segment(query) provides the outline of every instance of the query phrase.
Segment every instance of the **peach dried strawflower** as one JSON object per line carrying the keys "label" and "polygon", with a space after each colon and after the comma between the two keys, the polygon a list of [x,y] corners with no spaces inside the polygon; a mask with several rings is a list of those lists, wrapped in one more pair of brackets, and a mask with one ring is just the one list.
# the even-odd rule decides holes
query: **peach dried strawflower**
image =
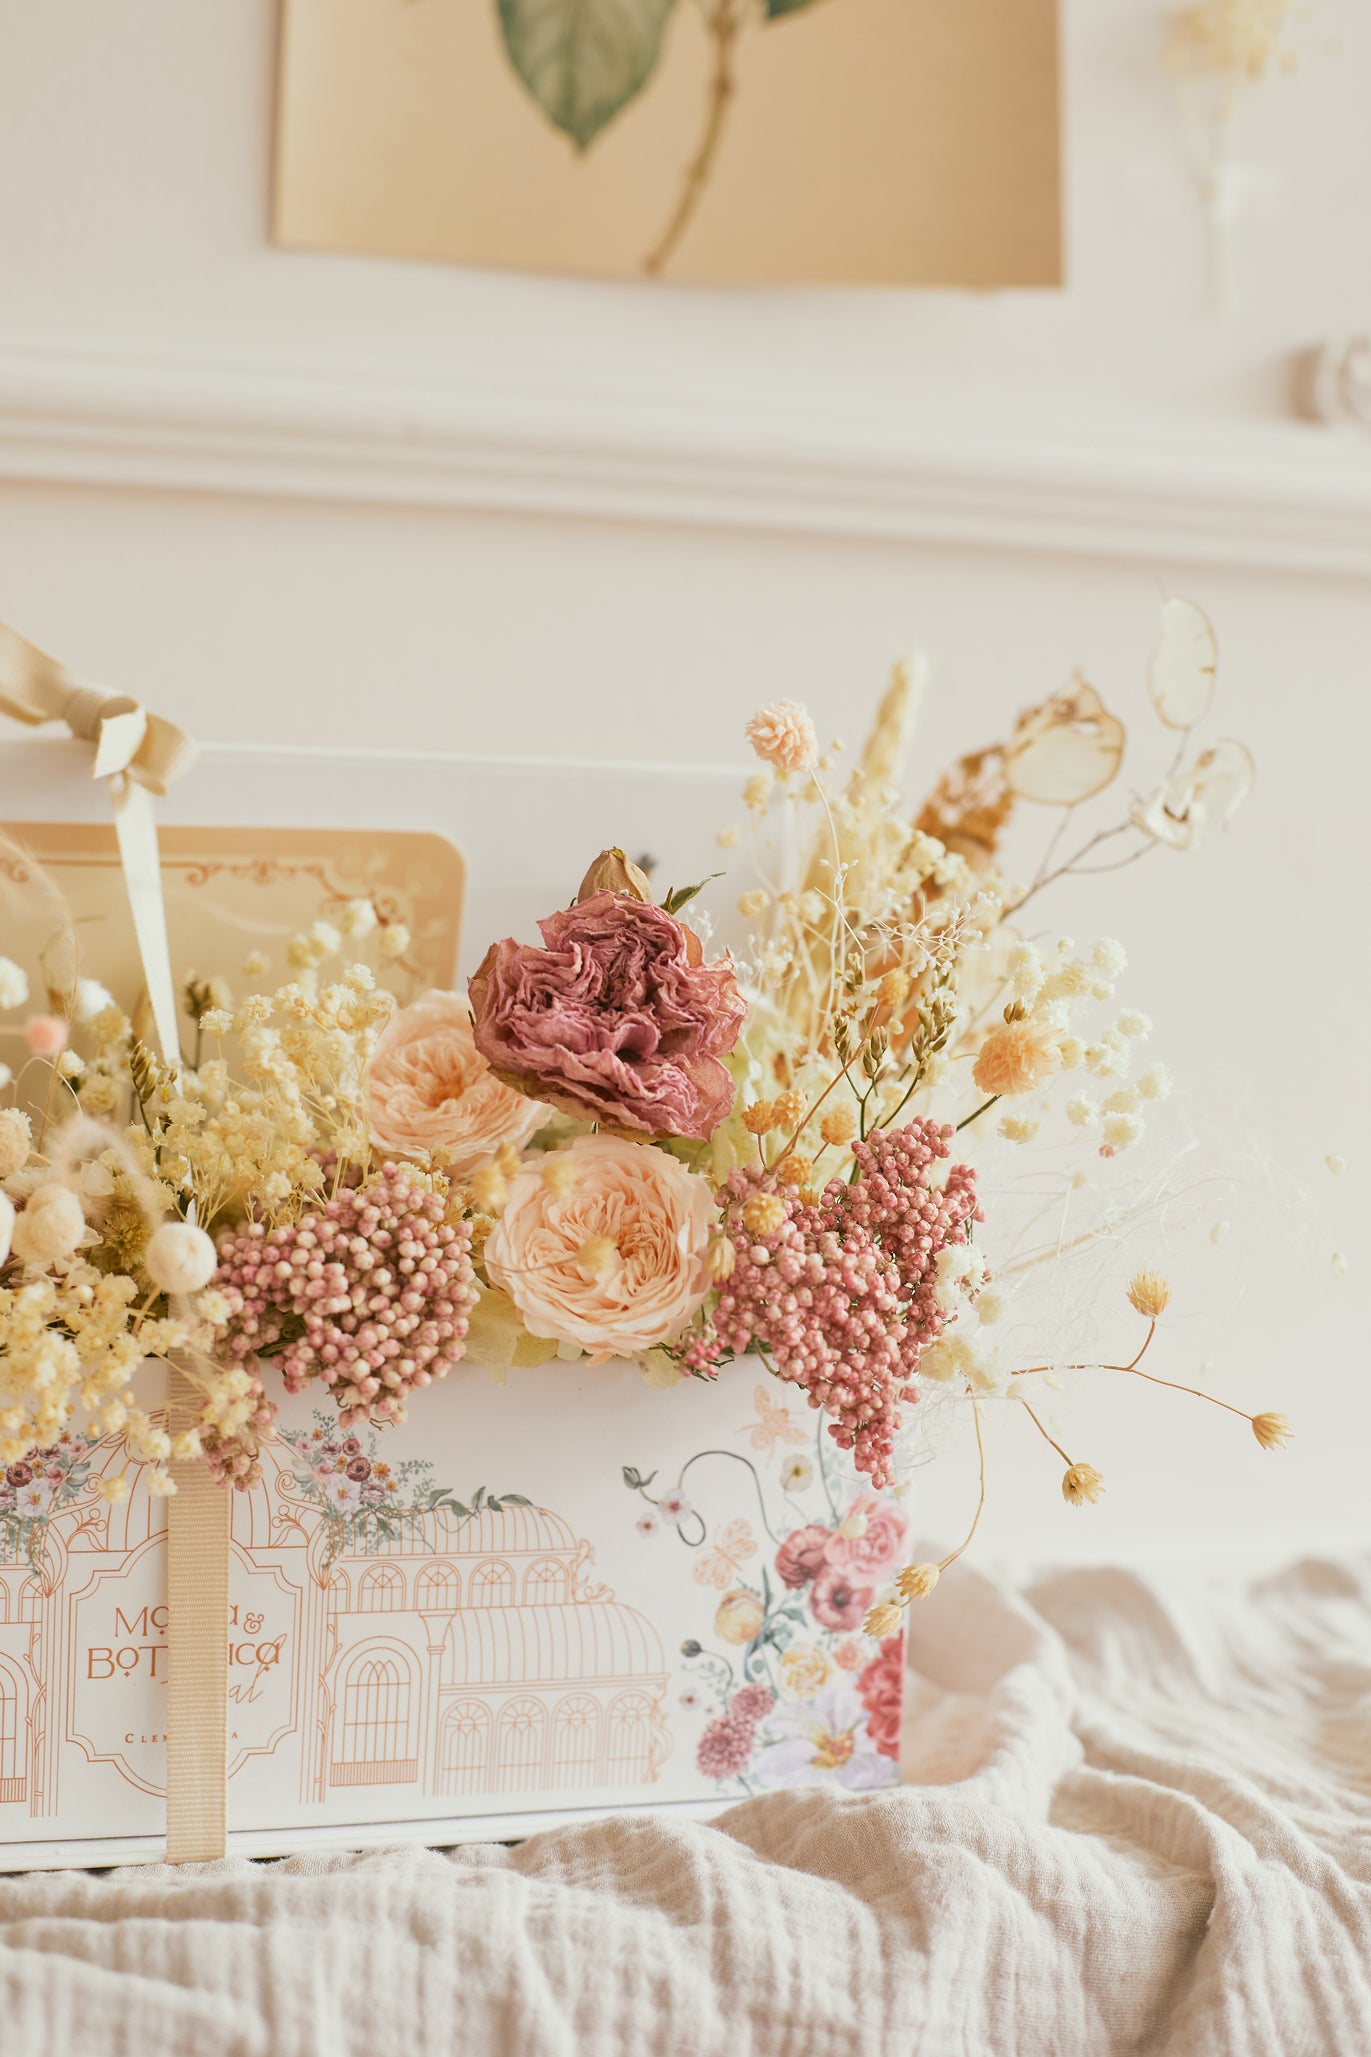
{"label": "peach dried strawflower", "polygon": [[746,723],[745,734],[757,756],[783,771],[801,771],[810,768],[817,759],[817,736],[812,722],[804,705],[788,700],[781,700],[762,707]]}
{"label": "peach dried strawflower", "polygon": [[978,1054],[973,1071],[974,1083],[981,1092],[994,1097],[1010,1096],[1035,1090],[1060,1066],[1060,1049],[1056,1030],[1047,1022],[1033,1017],[999,1023],[986,1038]]}

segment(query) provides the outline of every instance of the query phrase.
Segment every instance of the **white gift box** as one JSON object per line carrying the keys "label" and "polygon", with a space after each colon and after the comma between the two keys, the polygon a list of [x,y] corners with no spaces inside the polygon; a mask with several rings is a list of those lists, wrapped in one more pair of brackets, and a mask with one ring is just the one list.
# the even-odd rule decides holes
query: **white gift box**
{"label": "white gift box", "polygon": [[[229,1850],[275,1854],[319,1845],[509,1837],[590,1812],[650,1805],[708,1814],[731,1800],[801,1779],[861,1791],[897,1778],[899,1652],[859,1633],[871,1593],[859,1557],[835,1530],[860,1489],[801,1396],[740,1361],[716,1382],[652,1390],[634,1366],[554,1362],[498,1383],[467,1363],[425,1395],[402,1430],[345,1437],[327,1400],[287,1399],[257,1487],[234,1497],[229,1621]],[[0,1866],[112,1863],[162,1856],[167,1642],[165,1502],[150,1496],[136,1466],[129,1498],[109,1508],[95,1491],[102,1470],[124,1468],[122,1443],[71,1439],[37,1469],[28,1512],[0,1522]],[[876,1519],[874,1549],[903,1539],[901,1508]],[[729,1712],[750,1685],[747,1719]]]}
{"label": "white gift box", "polygon": [[[326,1395],[281,1396],[281,1437],[264,1450],[262,1483],[233,1499],[229,1620],[228,1848],[244,1854],[284,1853],[317,1845],[502,1836],[612,1808],[673,1807],[705,1814],[747,1793],[804,1779],[857,1791],[897,1779],[901,1647],[859,1633],[874,1587],[899,1561],[907,1521],[899,1503],[867,1495],[802,1396],[746,1361],[662,1391],[631,1365],[558,1361],[497,1380],[469,1361],[415,1402],[404,1428],[345,1436]],[[466,851],[471,874],[462,957],[468,971],[489,943],[565,903],[588,859],[607,842],[655,860],[661,888],[698,877],[737,806],[734,774],[687,767],[598,767],[212,748],[164,806],[164,859],[172,951],[217,971],[216,941],[287,935],[316,912],[320,895],[385,890],[416,929],[416,977],[449,984],[456,925],[443,850],[394,839],[440,837]],[[69,1437],[0,1486],[0,1867],[122,1862],[163,1854],[167,1640],[165,1503],[150,1495],[136,1465],[128,1498],[111,1508],[96,1490],[102,1472],[126,1467],[122,1443]],[[39,740],[3,750],[0,812],[21,838],[24,824],[105,820],[81,746]],[[92,969],[118,989],[117,905],[89,866],[113,863],[109,850],[53,870],[60,886],[107,897],[86,935]],[[397,850],[409,851],[418,882],[396,876]]]}

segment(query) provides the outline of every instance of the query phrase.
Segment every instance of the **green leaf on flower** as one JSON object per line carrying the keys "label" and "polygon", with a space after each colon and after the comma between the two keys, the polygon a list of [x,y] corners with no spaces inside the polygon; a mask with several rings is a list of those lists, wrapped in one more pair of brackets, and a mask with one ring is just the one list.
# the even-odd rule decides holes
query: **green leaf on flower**
{"label": "green leaf on flower", "polygon": [[677,889],[673,888],[662,903],[664,910],[670,914],[675,914],[695,897],[713,880],[724,876],[723,871],[718,871],[695,884]]}
{"label": "green leaf on flower", "polygon": [[643,1477],[634,1466],[626,1465],[622,1467],[623,1482],[631,1490],[639,1490],[644,1489],[651,1484],[656,1475],[656,1471]]}
{"label": "green leaf on flower", "polygon": [[655,70],[673,0],[497,0],[501,34],[513,69],[552,123],[582,150],[638,95]]}
{"label": "green leaf on flower", "polygon": [[801,10],[810,5],[814,4],[814,0],[765,0],[765,15],[770,20],[778,19]]}

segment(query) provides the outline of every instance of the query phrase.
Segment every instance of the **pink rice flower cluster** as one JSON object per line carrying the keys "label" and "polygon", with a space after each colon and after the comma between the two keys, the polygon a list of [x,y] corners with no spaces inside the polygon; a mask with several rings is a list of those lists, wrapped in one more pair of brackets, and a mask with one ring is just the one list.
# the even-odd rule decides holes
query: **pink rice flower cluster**
{"label": "pink rice flower cluster", "polygon": [[[929,1182],[930,1168],[951,1154],[952,1127],[921,1119],[853,1146],[858,1179],[830,1181],[816,1204],[807,1205],[757,1166],[734,1170],[722,1196],[724,1222],[737,1250],[734,1271],[721,1286],[711,1328],[682,1354],[685,1369],[708,1373],[721,1353],[736,1355],[759,1344],[781,1377],[805,1387],[811,1405],[833,1416],[828,1431],[878,1489],[893,1482],[893,1454],[903,1405],[916,1401],[918,1360],[948,1319],[936,1298],[936,1260],[943,1247],[968,1240],[971,1221],[981,1218],[972,1167],[955,1163],[940,1190]],[[773,1190],[785,1215],[768,1235],[752,1235],[742,1222],[745,1204],[758,1190]]]}
{"label": "pink rice flower cluster", "polygon": [[732,1109],[735,1087],[721,1059],[733,1049],[747,1013],[729,959],[705,963],[700,938],[665,909],[608,889],[541,921],[542,948],[506,939],[491,946],[469,983],[475,1045],[497,1076],[520,1091],[571,1114],[638,1137],[708,1138]]}
{"label": "pink rice flower cluster", "polygon": [[341,1191],[320,1210],[268,1229],[256,1221],[222,1239],[216,1283],[230,1303],[228,1347],[232,1357],[274,1357],[288,1392],[299,1392],[315,1377],[332,1390],[345,1424],[403,1422],[407,1396],[446,1374],[463,1354],[469,1319],[478,1297],[471,1266],[469,1226],[445,1222],[442,1198],[410,1183],[407,1168],[388,1162],[373,1185]]}
{"label": "pink rice flower cluster", "polygon": [[771,1710],[774,1703],[771,1691],[766,1685],[751,1683],[740,1688],[731,1696],[726,1713],[709,1724],[701,1736],[696,1753],[697,1768],[708,1778],[723,1779],[739,1775],[746,1770],[753,1753],[756,1728]]}

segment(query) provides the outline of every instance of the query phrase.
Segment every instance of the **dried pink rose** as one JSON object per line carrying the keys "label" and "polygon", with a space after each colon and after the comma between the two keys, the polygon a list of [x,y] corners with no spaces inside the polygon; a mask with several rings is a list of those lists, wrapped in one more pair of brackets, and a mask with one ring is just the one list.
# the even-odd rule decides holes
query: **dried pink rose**
{"label": "dried pink rose", "polygon": [[637,1136],[707,1139],[732,1108],[735,1084],[721,1060],[735,1044],[747,1012],[728,959],[705,964],[699,938],[666,910],[609,890],[539,922],[543,948],[504,939],[490,948],[470,983],[476,1046],[505,1083],[564,1111]]}

